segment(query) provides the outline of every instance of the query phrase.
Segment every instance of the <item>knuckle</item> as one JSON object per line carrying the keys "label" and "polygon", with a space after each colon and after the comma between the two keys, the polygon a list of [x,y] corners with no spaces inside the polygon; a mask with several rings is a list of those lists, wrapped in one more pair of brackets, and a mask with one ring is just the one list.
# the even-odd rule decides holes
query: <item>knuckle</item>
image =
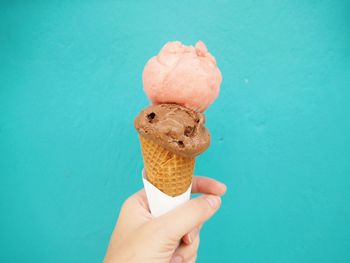
{"label": "knuckle", "polygon": [[193,262],[192,260],[197,257],[198,249],[194,248],[196,247],[191,247],[191,249],[187,251],[188,252],[184,255],[183,256],[185,260],[185,262]]}
{"label": "knuckle", "polygon": [[193,204],[196,210],[202,211],[201,212],[206,214],[210,213],[212,209],[211,208],[208,202],[205,198],[206,197],[202,197],[195,199],[195,203],[194,201]]}
{"label": "knuckle", "polygon": [[131,205],[133,202],[133,196],[129,197],[124,201],[124,202],[122,206],[122,209],[127,209],[130,205],[131,207]]}
{"label": "knuckle", "polygon": [[193,245],[195,246],[196,250],[198,250],[200,242],[200,238],[198,235],[197,238],[194,240]]}
{"label": "knuckle", "polygon": [[130,212],[130,211],[135,209],[136,206],[137,208],[137,197],[135,195],[131,195],[133,196],[128,197],[124,202],[121,208],[121,212],[126,212],[126,213]]}
{"label": "knuckle", "polygon": [[194,256],[189,262],[190,263],[195,263],[197,259],[197,254],[195,255]]}
{"label": "knuckle", "polygon": [[[186,248],[183,252],[183,257],[185,260],[185,262],[194,262],[196,258],[197,256],[198,251],[199,243],[196,239],[192,244],[187,247]],[[194,258],[194,261],[193,260]]]}

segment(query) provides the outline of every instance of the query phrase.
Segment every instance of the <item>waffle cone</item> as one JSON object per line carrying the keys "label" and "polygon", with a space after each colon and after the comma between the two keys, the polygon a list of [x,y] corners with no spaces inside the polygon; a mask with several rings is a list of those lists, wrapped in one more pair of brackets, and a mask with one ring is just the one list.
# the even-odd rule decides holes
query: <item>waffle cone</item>
{"label": "waffle cone", "polygon": [[140,135],[141,146],[147,180],[161,191],[170,196],[174,197],[182,194],[188,189],[192,181],[195,159],[193,158],[186,158],[169,151],[160,145]]}

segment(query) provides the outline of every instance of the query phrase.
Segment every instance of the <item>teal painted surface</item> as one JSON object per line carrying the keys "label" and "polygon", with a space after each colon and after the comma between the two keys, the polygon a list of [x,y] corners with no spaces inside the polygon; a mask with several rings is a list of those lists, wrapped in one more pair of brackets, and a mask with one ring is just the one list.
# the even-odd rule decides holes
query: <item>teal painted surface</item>
{"label": "teal painted surface", "polygon": [[189,45],[202,38],[216,57],[224,77],[220,97],[207,112],[207,123],[212,135],[212,147],[198,159],[196,171],[223,181],[229,186],[221,211],[203,229],[198,262],[350,262],[350,38],[350,1],[293,0],[289,1],[177,1],[173,3],[162,1],[73,1],[50,3],[31,1],[2,1],[0,8],[0,236],[0,262],[98,262],[102,260],[120,206],[125,198],[142,187],[140,177],[142,164],[137,135],[133,128],[133,117],[148,103],[142,91],[141,75],[144,64],[166,41],[178,39]]}

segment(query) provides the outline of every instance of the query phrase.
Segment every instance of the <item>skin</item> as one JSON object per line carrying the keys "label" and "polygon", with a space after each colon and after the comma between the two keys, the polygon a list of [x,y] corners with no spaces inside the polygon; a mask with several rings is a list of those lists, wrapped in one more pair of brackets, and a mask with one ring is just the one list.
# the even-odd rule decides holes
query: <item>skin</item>
{"label": "skin", "polygon": [[146,195],[144,189],[138,192],[127,199],[122,207],[105,256],[104,263],[121,263],[125,262],[132,263],[188,263],[196,261],[199,244],[200,240],[199,233],[203,223],[213,216],[219,210],[221,203],[221,197],[226,191],[226,186],[218,181],[209,178],[196,176],[193,180],[192,192],[204,194],[189,201],[166,214],[157,218],[153,218],[149,211]]}

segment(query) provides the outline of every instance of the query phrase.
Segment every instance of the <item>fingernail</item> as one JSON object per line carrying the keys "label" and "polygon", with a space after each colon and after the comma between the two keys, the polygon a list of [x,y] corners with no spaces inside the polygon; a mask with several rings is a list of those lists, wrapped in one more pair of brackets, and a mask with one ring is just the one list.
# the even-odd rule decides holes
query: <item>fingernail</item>
{"label": "fingernail", "polygon": [[183,258],[180,256],[174,256],[176,257],[172,258],[171,263],[182,263],[183,262]]}
{"label": "fingernail", "polygon": [[187,234],[183,237],[183,242],[188,245],[192,243],[192,240],[189,233]]}
{"label": "fingernail", "polygon": [[219,183],[221,184],[221,188],[222,186],[226,191],[227,187],[224,183]]}
{"label": "fingernail", "polygon": [[197,236],[199,231],[197,230],[199,229],[196,229],[192,231],[189,235],[189,240],[191,244],[193,241]]}
{"label": "fingernail", "polygon": [[191,244],[193,240],[192,235],[193,234],[188,234],[188,243]]}
{"label": "fingernail", "polygon": [[218,207],[221,201],[220,197],[214,196],[206,196],[206,199],[211,207],[215,209]]}

